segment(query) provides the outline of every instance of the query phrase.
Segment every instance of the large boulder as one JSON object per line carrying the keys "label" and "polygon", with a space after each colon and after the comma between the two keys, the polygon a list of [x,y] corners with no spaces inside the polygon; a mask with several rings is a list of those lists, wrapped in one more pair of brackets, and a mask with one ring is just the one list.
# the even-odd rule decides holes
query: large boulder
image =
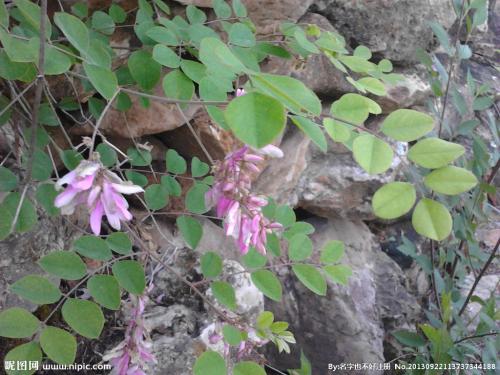
{"label": "large boulder", "polygon": [[455,19],[455,14],[450,1],[446,0],[360,0],[356,1],[348,0],[317,0],[312,9],[322,14],[331,21],[332,25],[348,39],[367,46],[374,52],[381,54],[385,57],[395,61],[407,62],[415,60],[414,54],[417,47],[428,48],[434,39],[428,23],[431,19],[437,21],[447,28],[451,26]]}
{"label": "large boulder", "polygon": [[311,362],[314,374],[321,375],[329,374],[328,364],[353,363],[383,363],[385,359],[384,352],[385,338],[393,330],[411,326],[419,314],[419,308],[415,297],[408,292],[406,279],[400,267],[380,250],[369,230],[363,222],[340,219],[325,219],[315,218],[308,220],[317,230],[312,236],[315,248],[319,249],[329,240],[341,240],[346,244],[345,256],[342,262],[352,267],[353,273],[346,286],[328,282],[328,291],[325,297],[317,296],[303,286],[289,270],[282,271],[283,284],[287,286],[282,303],[268,302],[266,308],[274,312],[277,320],[284,320],[289,322],[298,344],[293,346],[291,356],[285,356],[272,349],[268,354],[274,366],[281,368],[290,368],[292,364],[296,364],[302,350]]}

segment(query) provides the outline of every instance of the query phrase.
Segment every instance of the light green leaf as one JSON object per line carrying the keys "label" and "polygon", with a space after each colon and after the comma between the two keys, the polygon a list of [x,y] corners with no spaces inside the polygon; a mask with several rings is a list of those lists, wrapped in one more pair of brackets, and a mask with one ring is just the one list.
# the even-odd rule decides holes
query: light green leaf
{"label": "light green leaf", "polygon": [[393,152],[390,146],[385,142],[372,135],[366,134],[358,136],[354,141],[352,149],[354,158],[359,165],[369,174],[376,174],[385,172],[391,166],[393,159]]}
{"label": "light green leaf", "polygon": [[131,75],[141,88],[148,91],[153,89],[160,80],[161,72],[161,65],[152,58],[151,54],[143,50],[132,52],[128,60],[128,65]]}
{"label": "light green leaf", "polygon": [[205,202],[205,193],[209,190],[209,186],[203,183],[196,182],[187,192],[185,201],[186,207],[190,212],[197,214],[202,214],[208,211]]}
{"label": "light green leaf", "polygon": [[230,284],[226,282],[220,281],[213,281],[211,284],[211,289],[215,298],[217,299],[217,301],[231,310],[236,310],[236,300],[234,288]]}
{"label": "light green leaf", "polygon": [[167,190],[165,186],[161,184],[150,184],[145,190],[144,194],[144,198],[146,202],[148,208],[152,210],[158,210],[164,208],[168,203],[169,199],[169,195]]}
{"label": "light green leaf", "polygon": [[252,281],[257,288],[266,296],[271,299],[275,301],[280,302],[282,298],[282,288],[281,284],[279,280],[274,273],[268,270],[263,269],[253,272],[251,276]]}
{"label": "light green leaf", "polygon": [[163,80],[163,89],[166,97],[174,99],[187,100],[191,99],[194,93],[194,85],[192,81],[180,70],[176,69],[165,76]]}
{"label": "light green leaf", "polygon": [[412,184],[403,182],[393,182],[384,185],[380,188],[377,191],[374,195],[372,201],[372,207],[375,214],[379,217],[385,219],[392,219],[397,218],[407,213],[414,205],[416,198],[416,191]]}
{"label": "light green leaf", "polygon": [[157,42],[169,46],[178,46],[179,42],[175,33],[165,27],[159,26],[154,26],[149,29],[146,33],[147,36]]}
{"label": "light green leaf", "polygon": [[93,275],[87,282],[87,287],[90,294],[97,303],[108,309],[114,310],[118,310],[120,306],[121,299],[120,298],[120,290],[118,282],[114,276],[108,275]]}
{"label": "light green leaf", "polygon": [[67,324],[79,334],[85,337],[94,339],[99,337],[104,325],[104,316],[99,306],[91,301],[73,298],[69,298],[64,304],[61,310],[63,318]]}
{"label": "light green leaf", "polygon": [[[104,166],[109,167],[113,166],[117,161],[117,154],[115,150],[111,147],[105,143],[101,143],[96,147],[96,151],[99,153],[100,161],[102,162]],[[124,93],[120,93],[116,100],[118,100],[120,95],[127,95]]]}
{"label": "light green leaf", "polygon": [[87,28],[83,22],[76,17],[67,13],[57,12],[54,16],[54,20],[55,24],[59,27],[70,43],[82,54],[86,54],[90,47],[90,41],[89,32]]}
{"label": "light green leaf", "polygon": [[255,36],[251,30],[248,26],[242,23],[233,23],[228,33],[229,37],[229,41],[231,44],[243,47],[251,47],[255,46],[256,42]]}
{"label": "light green leaf", "polygon": [[210,70],[218,72],[228,72],[228,74],[232,75],[243,72],[247,70],[240,60],[238,60],[228,47],[221,40],[210,37],[201,40],[200,47],[199,60]]}
{"label": "light green leaf", "polygon": [[73,244],[73,248],[79,253],[84,256],[92,259],[105,261],[112,258],[112,254],[106,242],[101,238],[95,236],[89,235],[85,235],[77,239]]}
{"label": "light green leaf", "polygon": [[344,242],[336,240],[332,240],[324,245],[321,251],[320,260],[322,263],[329,264],[338,262],[342,258],[344,254]]}
{"label": "light green leaf", "polygon": [[197,62],[190,60],[182,60],[181,63],[181,68],[185,75],[195,82],[199,83],[205,76],[206,74],[206,67],[198,62]]}
{"label": "light green leaf", "polygon": [[117,279],[121,287],[127,291],[133,294],[138,295],[142,294],[145,288],[146,284],[145,275],[144,270],[142,266],[139,262],[132,260],[123,260],[113,264],[112,270],[114,275]]}
{"label": "light green leaf", "polygon": [[257,318],[256,320],[257,328],[261,330],[265,330],[268,328],[270,328],[274,320],[274,314],[270,311],[263,311]]}
{"label": "light green leaf", "polygon": [[265,95],[253,92],[236,98],[230,102],[225,112],[225,120],[238,139],[256,148],[261,148],[270,143],[279,135],[284,128],[285,124],[285,115],[283,105],[275,99]]}
{"label": "light green leaf", "polygon": [[326,295],[327,284],[322,274],[313,266],[305,264],[296,264],[291,267],[293,271],[302,284],[315,293],[322,296]]}
{"label": "light green leaf", "polygon": [[295,113],[300,114],[303,112],[308,112],[316,116],[319,116],[321,112],[321,102],[315,94],[300,81],[291,77],[262,73],[251,76],[252,82],[256,88],[264,93],[273,97],[281,102],[285,106]]}
{"label": "light green leaf", "polygon": [[420,141],[410,148],[408,155],[409,159],[422,167],[431,169],[443,167],[450,163],[465,153],[465,148],[461,145],[443,140],[438,138],[427,138]]}
{"label": "light green leaf", "polygon": [[45,278],[37,275],[28,275],[18,280],[10,286],[10,291],[29,301],[40,305],[53,303],[59,300],[61,296],[59,289]]}
{"label": "light green leaf", "polygon": [[232,11],[230,6],[223,0],[213,0],[212,4],[217,18],[222,19],[230,18],[232,14]]}
{"label": "light green leaf", "polygon": [[451,232],[452,226],[452,218],[447,208],[440,203],[434,200],[426,198],[422,198],[413,211],[412,222],[415,231],[421,235],[437,241],[440,241],[448,237]]}
{"label": "light green leaf", "polygon": [[223,331],[224,340],[230,345],[234,346],[238,346],[241,342],[243,338],[241,331],[235,327],[228,324],[227,324],[223,326],[222,333]]}
{"label": "light green leaf", "polygon": [[192,158],[191,167],[191,173],[193,177],[201,177],[205,175],[209,172],[210,168],[209,165],[203,162],[198,158],[196,156]]}
{"label": "light green leaf", "polygon": [[398,109],[390,114],[384,121],[381,127],[381,131],[386,135],[396,140],[408,142],[413,141],[423,136],[429,132],[434,128],[434,119],[430,116],[424,113],[409,109]]}
{"label": "light green leaf", "polygon": [[42,332],[40,336],[40,343],[43,350],[51,360],[59,364],[73,364],[76,356],[77,343],[75,337],[66,331],[59,328],[48,326]]}
{"label": "light green leaf", "polygon": [[[28,0],[15,0],[14,3],[22,15],[23,17],[32,28],[32,30],[36,31],[39,35],[41,16],[41,10],[40,6]],[[46,20],[45,21],[45,35],[48,40],[52,33],[52,26],[49,17],[45,16]]]}
{"label": "light green leaf", "polygon": [[117,4],[112,3],[109,9],[109,14],[115,23],[122,23],[126,20],[127,16],[127,14],[122,7]]}
{"label": "light green leaf", "polygon": [[180,66],[181,60],[180,56],[177,54],[170,48],[160,44],[157,44],[153,50],[153,59],[164,66],[171,68],[177,68]]}
{"label": "light green leaf", "polygon": [[86,273],[86,268],[85,264],[82,260],[76,253],[69,251],[54,251],[43,257],[37,262],[43,270],[51,274],[66,280],[80,280]]}
{"label": "light green leaf", "polygon": [[18,179],[16,175],[7,168],[3,166],[0,166],[0,191],[5,192],[10,191],[16,188],[18,184]]}
{"label": "light green leaf", "polygon": [[169,175],[165,175],[161,177],[161,184],[166,188],[170,195],[177,197],[180,197],[182,193],[182,189],[179,183],[175,178],[175,177]]}
{"label": "light green leaf", "polygon": [[266,375],[265,371],[261,366],[254,362],[248,361],[242,361],[244,362],[240,362],[235,365],[233,371],[233,375]]}
{"label": "light green leaf", "polygon": [[191,24],[200,24],[204,23],[207,19],[207,18],[204,12],[196,7],[192,5],[188,5],[186,9],[186,14],[188,19]]}
{"label": "light green leaf", "polygon": [[322,130],[317,124],[308,119],[304,117],[298,116],[289,116],[295,125],[311,138],[311,139],[323,152],[327,152],[327,142]]}
{"label": "light green leaf", "polygon": [[301,261],[306,259],[311,256],[313,250],[313,246],[312,242],[308,236],[302,233],[298,233],[292,237],[289,241],[289,248],[288,253],[290,260],[295,261]]}
{"label": "light green leaf", "polygon": [[400,330],[392,333],[392,334],[398,341],[407,346],[416,347],[420,347],[425,345],[427,341],[418,334],[417,333],[405,330]]}
{"label": "light green leaf", "polygon": [[197,358],[193,368],[194,375],[227,375],[227,368],[224,360],[221,355],[213,351],[206,351]]}
{"label": "light green leaf", "polygon": [[368,117],[370,113],[377,114],[381,113],[381,109],[378,104],[370,99],[358,94],[349,93],[344,95],[338,100],[333,103],[330,111],[332,115],[339,119],[356,124],[362,124]]}
{"label": "light green leaf", "polygon": [[166,161],[167,171],[174,174],[182,174],[186,173],[187,168],[187,164],[184,158],[178,154],[178,152],[173,149],[169,149],[166,154]]}
{"label": "light green leaf", "polygon": [[347,142],[351,138],[352,132],[348,125],[344,124],[341,122],[334,120],[330,118],[324,118],[323,125],[327,133],[333,141],[338,142]]}
{"label": "light green leaf", "polygon": [[214,278],[218,276],[222,271],[223,263],[221,257],[217,254],[213,252],[207,252],[202,256],[200,261],[201,265],[201,269],[204,276],[208,278]]}
{"label": "light green leaf", "polygon": [[251,247],[250,247],[249,251],[241,258],[245,267],[250,268],[260,268],[264,267],[267,262],[267,257],[259,253],[255,248]]}
{"label": "light green leaf", "polygon": [[232,4],[234,12],[237,17],[247,17],[247,10],[245,6],[242,2],[241,0],[232,0]]}
{"label": "light green leaf", "polygon": [[3,28],[8,29],[9,25],[9,14],[6,6],[4,1],[0,1],[0,26],[5,27]]}
{"label": "light green leaf", "polygon": [[106,13],[102,11],[95,11],[92,15],[91,25],[93,29],[103,34],[108,35],[112,35],[115,29],[115,23],[112,17]]}
{"label": "light green leaf", "polygon": [[134,166],[147,166],[151,164],[152,160],[152,156],[150,152],[146,150],[133,148],[129,148],[127,151],[127,156],[130,160],[130,163]]}
{"label": "light green leaf", "polygon": [[347,285],[348,281],[348,278],[352,275],[352,271],[350,267],[345,265],[328,265],[323,267],[323,269],[326,273],[329,278],[333,281],[340,284]]}
{"label": "light green leaf", "polygon": [[84,62],[83,65],[86,74],[92,84],[101,95],[105,98],[109,100],[113,97],[115,93],[118,89],[118,84],[116,76],[112,71],[106,68],[95,65],[88,64]]}
{"label": "light green leaf", "polygon": [[148,180],[147,177],[140,173],[133,171],[126,171],[125,174],[128,180],[132,182],[134,184],[138,185],[142,187],[146,186],[148,184]]}
{"label": "light green leaf", "polygon": [[478,181],[475,175],[469,171],[465,169],[453,166],[447,166],[433,171],[424,178],[425,185],[436,192],[447,195],[456,195],[468,191],[477,185]]}
{"label": "light green leaf", "polygon": [[[38,343],[36,342],[30,342],[15,347],[7,353],[4,359],[4,363],[11,362],[18,363],[22,362],[26,362],[32,365],[30,370],[30,366],[27,367],[27,370],[5,369],[7,375],[31,375],[35,373],[39,367],[41,369],[42,356],[42,352]],[[0,0],[0,4],[4,3]],[[35,361],[37,364],[33,365]]]}
{"label": "light green leaf", "polygon": [[122,232],[115,232],[106,237],[106,242],[110,249],[120,254],[126,255],[132,253],[132,243],[128,235]]}
{"label": "light green leaf", "polygon": [[201,224],[200,224],[198,220],[192,217],[183,215],[178,217],[176,221],[177,225],[181,232],[183,237],[190,248],[194,250],[198,245],[203,233],[203,228]]}
{"label": "light green leaf", "polygon": [[367,91],[375,95],[381,96],[385,96],[386,94],[386,90],[384,84],[379,80],[375,78],[369,77],[365,77],[356,81],[356,83],[360,85]]}
{"label": "light green leaf", "polygon": [[0,312],[0,336],[11,338],[24,338],[31,337],[37,330],[40,324],[39,320],[32,314],[25,309],[17,307],[11,307],[13,308],[6,309]]}

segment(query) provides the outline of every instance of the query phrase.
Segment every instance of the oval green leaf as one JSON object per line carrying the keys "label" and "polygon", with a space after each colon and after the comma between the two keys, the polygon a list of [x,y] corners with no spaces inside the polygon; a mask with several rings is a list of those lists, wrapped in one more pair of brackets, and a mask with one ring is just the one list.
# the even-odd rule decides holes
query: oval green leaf
{"label": "oval green leaf", "polygon": [[85,264],[79,256],[75,252],[67,251],[55,251],[41,258],[38,262],[42,269],[51,274],[66,280],[80,280],[86,273],[86,268]]}
{"label": "oval green leaf", "polygon": [[104,316],[99,306],[95,303],[91,301],[73,298],[69,298],[64,304],[62,308],[62,315],[66,323],[79,334],[85,337],[94,339],[99,337],[104,325]]}
{"label": "oval green leaf", "polygon": [[447,166],[433,171],[424,178],[425,185],[436,192],[447,195],[456,195],[468,191],[477,185],[478,181],[475,175],[466,169],[453,166]]}
{"label": "oval green leaf", "polygon": [[293,271],[302,284],[315,293],[322,296],[326,295],[326,291],[327,287],[326,281],[322,274],[313,266],[305,264],[297,264],[292,266]]}
{"label": "oval green leaf", "polygon": [[447,208],[439,202],[426,198],[422,198],[413,211],[412,222],[415,231],[421,235],[437,241],[440,241],[448,237],[451,232],[452,226],[452,218]]}
{"label": "oval green leaf", "polygon": [[393,159],[393,152],[390,146],[385,142],[372,135],[366,134],[358,136],[354,141],[352,149],[354,158],[359,165],[369,174],[376,174],[385,172],[391,166]]}
{"label": "oval green leaf", "polygon": [[59,364],[73,364],[76,356],[77,343],[75,337],[63,329],[49,326],[43,330],[40,336],[40,343],[43,350],[51,360]]}
{"label": "oval green leaf", "polygon": [[59,289],[45,278],[37,275],[27,275],[11,285],[10,290],[21,297],[40,305],[53,303],[59,300],[61,296]]}
{"label": "oval green leaf", "polygon": [[121,287],[122,287],[127,291],[133,294],[138,295],[142,294],[145,288],[145,283],[146,283],[144,270],[142,266],[139,262],[132,260],[124,260],[115,263],[112,267],[113,273],[117,279]]}
{"label": "oval green leaf", "polygon": [[408,153],[408,158],[415,163],[425,168],[433,169],[443,167],[450,163],[465,153],[465,148],[461,145],[443,140],[438,138],[427,138],[420,141],[411,147]]}
{"label": "oval green leaf", "polygon": [[431,131],[434,126],[434,119],[430,116],[424,113],[409,109],[398,109],[390,114],[384,121],[381,127],[381,131],[386,135],[396,140],[406,142],[413,141],[423,136]]}
{"label": "oval green leaf", "polygon": [[108,275],[95,275],[89,279],[87,283],[87,287],[91,295],[95,301],[104,307],[108,309],[114,310],[118,310],[120,306],[121,299],[120,298],[120,290],[118,282],[114,276]]}
{"label": "oval green leaf", "polygon": [[0,336],[11,338],[24,338],[31,337],[36,332],[39,327],[40,322],[35,316],[23,308],[13,307],[0,312]]}
{"label": "oval green leaf", "polygon": [[416,200],[416,192],[414,187],[412,184],[403,182],[394,182],[383,185],[381,188],[380,187],[374,195],[372,201],[372,207],[375,214],[379,217],[385,219],[393,219],[401,216],[407,213],[413,206]]}
{"label": "oval green leaf", "polygon": [[251,276],[252,281],[257,288],[266,296],[271,299],[275,301],[280,302],[282,298],[282,287],[280,281],[272,271],[262,269],[264,270],[259,270],[252,273]]}

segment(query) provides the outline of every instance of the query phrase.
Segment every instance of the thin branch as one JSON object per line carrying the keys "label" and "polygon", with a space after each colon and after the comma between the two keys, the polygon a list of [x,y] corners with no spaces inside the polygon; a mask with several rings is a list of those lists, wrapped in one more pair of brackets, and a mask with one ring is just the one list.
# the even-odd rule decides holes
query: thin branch
{"label": "thin branch", "polygon": [[120,89],[124,92],[139,96],[140,96],[163,102],[175,104],[189,104],[212,105],[227,105],[229,101],[211,101],[193,100],[189,100],[173,99],[165,97],[158,96],[124,88]]}
{"label": "thin branch", "polygon": [[118,94],[119,94],[121,90],[119,86],[118,88],[110,99],[102,112],[99,117],[95,125],[91,140],[91,147],[90,152],[91,154],[93,150],[95,147],[95,140],[100,126],[106,114],[110,108]]}
{"label": "thin branch", "polygon": [[493,331],[495,332],[491,332],[477,335],[468,336],[454,342],[456,344],[463,342],[467,340],[484,337],[497,335],[498,333],[497,331]]}
{"label": "thin branch", "polygon": [[37,80],[35,80],[32,82],[18,94],[17,95],[1,112],[0,110],[0,116],[2,116],[5,112],[9,110],[9,108],[17,102],[31,87],[37,83]]}

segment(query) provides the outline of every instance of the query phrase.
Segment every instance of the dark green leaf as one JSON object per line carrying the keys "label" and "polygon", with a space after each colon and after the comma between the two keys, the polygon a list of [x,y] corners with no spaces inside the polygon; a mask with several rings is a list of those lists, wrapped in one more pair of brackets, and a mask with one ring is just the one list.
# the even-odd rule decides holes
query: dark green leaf
{"label": "dark green leaf", "polygon": [[132,253],[132,243],[128,235],[122,232],[115,232],[106,237],[106,242],[110,249],[120,254],[126,255]]}
{"label": "dark green leaf", "polygon": [[275,301],[280,302],[282,297],[282,287],[280,282],[278,278],[271,271],[267,270],[259,270],[252,273],[251,276],[252,281],[257,288],[266,296],[271,299]]}
{"label": "dark green leaf", "polygon": [[219,303],[232,310],[236,309],[236,301],[235,292],[233,288],[229,283],[221,281],[213,281],[211,284],[211,289],[215,298],[216,298]]}
{"label": "dark green leaf", "polygon": [[93,259],[105,261],[111,259],[112,255],[111,251],[108,246],[106,242],[101,238],[94,236],[90,235],[86,235],[79,238],[74,242],[73,247],[77,252],[86,257]]}
{"label": "dark green leaf", "polygon": [[150,53],[140,50],[141,51],[136,51],[131,54],[128,60],[128,66],[132,76],[142,89],[147,90],[152,90],[160,80],[161,72],[161,65],[153,59]]}
{"label": "dark green leaf", "polygon": [[108,309],[114,310],[118,310],[120,306],[121,299],[120,298],[120,290],[118,282],[114,276],[108,275],[93,275],[87,282],[87,287],[90,294],[97,303]]}
{"label": "dark green leaf", "polygon": [[188,216],[179,216],[176,221],[177,225],[181,232],[183,237],[188,245],[191,249],[195,249],[201,239],[203,232],[202,226],[199,221],[192,217]]}
{"label": "dark green leaf", "polygon": [[13,307],[4,310],[0,312],[0,336],[11,338],[27,338],[32,336],[37,330],[40,324],[39,320],[32,314],[23,308]]}
{"label": "dark green leaf", "polygon": [[59,289],[45,278],[37,275],[28,275],[11,284],[10,290],[14,293],[36,304],[42,305],[45,304],[50,304],[58,301],[61,296]]}
{"label": "dark green leaf", "polygon": [[39,367],[41,368],[42,357],[42,353],[39,344],[36,342],[30,342],[25,344],[20,345],[14,348],[7,353],[4,359],[4,363],[12,362],[16,364],[23,362],[27,362],[29,365],[26,370],[9,369],[5,369],[7,375],[31,375],[35,373]]}
{"label": "dark green leaf", "polygon": [[122,287],[127,291],[133,294],[138,295],[142,294],[145,288],[146,283],[144,270],[142,266],[139,262],[131,260],[125,260],[114,263],[112,268],[114,276],[116,277],[121,287]]}
{"label": "dark green leaf", "polygon": [[43,257],[38,262],[38,263],[42,269],[51,274],[66,280],[80,280],[86,273],[86,268],[85,264],[82,260],[76,253],[69,251],[54,251]]}
{"label": "dark green leaf", "polygon": [[213,252],[207,252],[202,256],[200,261],[201,265],[201,269],[204,276],[208,278],[214,278],[218,276],[222,271],[223,264],[222,260],[220,256]]}
{"label": "dark green leaf", "polygon": [[91,301],[73,298],[69,298],[64,304],[61,310],[63,318],[67,324],[79,334],[88,338],[97,338],[99,337],[104,325],[104,316],[99,306]]}

